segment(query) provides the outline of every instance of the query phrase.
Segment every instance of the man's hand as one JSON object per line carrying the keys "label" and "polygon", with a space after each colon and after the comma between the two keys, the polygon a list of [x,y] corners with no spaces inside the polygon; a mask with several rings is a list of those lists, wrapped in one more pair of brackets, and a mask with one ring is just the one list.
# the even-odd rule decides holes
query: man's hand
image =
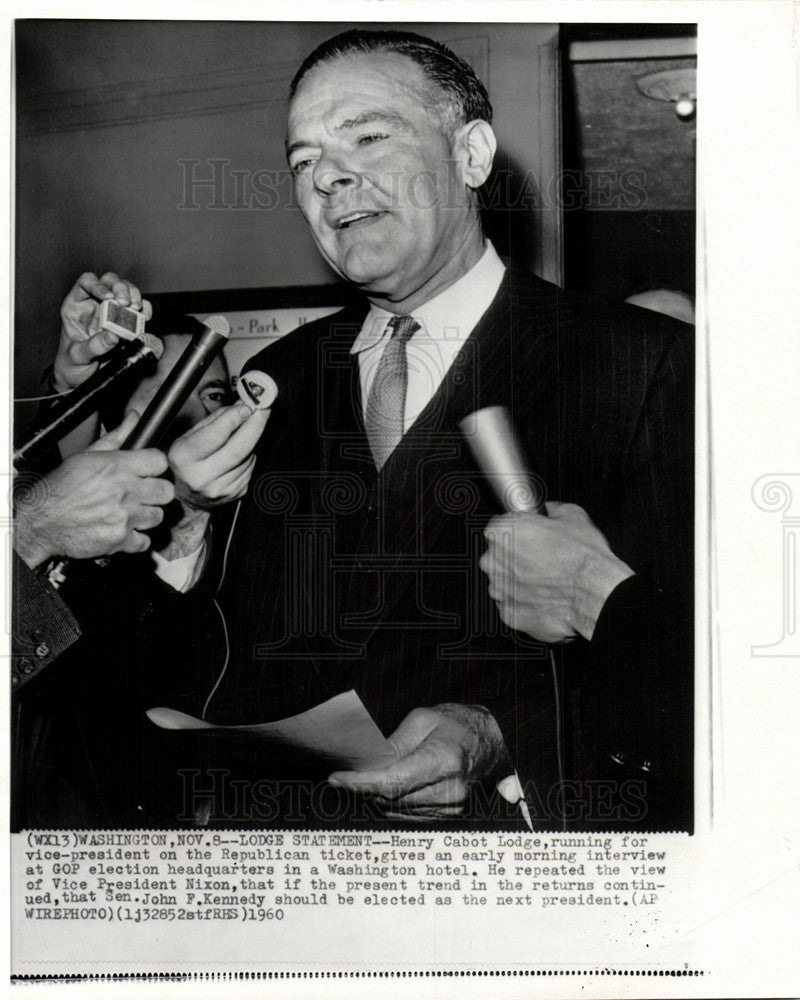
{"label": "man's hand", "polygon": [[418,708],[409,713],[389,739],[397,759],[385,767],[360,771],[334,772],[328,779],[332,785],[375,796],[389,812],[424,818],[461,814],[468,796],[470,784],[490,778],[505,754],[505,746],[501,732],[493,716],[483,707],[447,703],[429,708]]}
{"label": "man's hand", "polygon": [[581,636],[590,640],[605,601],[618,584],[634,574],[633,570],[615,556],[605,538],[581,507],[571,504],[547,502],[548,517],[532,514],[510,514],[492,518],[484,532],[489,544],[478,565],[489,577],[489,595],[496,601],[501,619],[511,627],[525,632],[542,642],[555,643]]}
{"label": "man's hand", "polygon": [[150,540],[144,532],[158,525],[163,517],[162,507],[174,499],[174,486],[160,477],[168,468],[166,456],[159,450],[117,451],[138,420],[132,412],[119,427],[94,443],[89,449],[71,456],[45,478],[32,495],[32,503],[19,503],[15,516],[14,548],[29,567],[34,568],[51,557],[93,558],[120,552],[140,552],[149,548]]}
{"label": "man's hand", "polygon": [[153,315],[150,303],[142,299],[139,288],[110,271],[99,278],[94,273],[86,272],[80,276],[64,300],[61,307],[62,328],[57,355],[54,364],[54,385],[58,392],[66,392],[81,384],[96,371],[100,358],[118,343],[117,335],[100,329],[99,321],[100,303],[112,299],[119,304],[143,312],[146,321]]}
{"label": "man's hand", "polygon": [[267,423],[270,410],[252,410],[243,403],[237,404],[219,409],[198,423],[174,442],[169,452],[169,462],[176,479],[176,494],[186,507],[206,510],[237,499],[245,494],[255,462],[253,451]]}

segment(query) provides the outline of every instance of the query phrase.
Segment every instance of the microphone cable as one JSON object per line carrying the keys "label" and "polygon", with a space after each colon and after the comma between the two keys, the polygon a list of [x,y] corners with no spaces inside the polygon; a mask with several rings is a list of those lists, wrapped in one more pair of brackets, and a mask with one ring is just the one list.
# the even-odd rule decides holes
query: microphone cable
{"label": "microphone cable", "polygon": [[217,599],[220,593],[226,574],[228,557],[242,502],[242,497],[236,502],[236,507],[229,531],[223,557],[220,578],[214,593],[213,602],[221,620],[225,645],[225,652],[222,666],[216,681],[207,697],[202,710],[201,717],[205,722],[210,702],[216,693],[229,665],[231,651],[230,647],[229,632],[225,615]]}

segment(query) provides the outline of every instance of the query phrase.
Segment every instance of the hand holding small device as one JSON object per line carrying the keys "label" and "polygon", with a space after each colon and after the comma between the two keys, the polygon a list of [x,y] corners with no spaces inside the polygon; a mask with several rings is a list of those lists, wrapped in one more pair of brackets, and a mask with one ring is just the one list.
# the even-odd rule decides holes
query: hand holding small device
{"label": "hand holding small device", "polygon": [[[61,310],[62,327],[58,349],[53,368],[53,384],[57,392],[66,392],[75,388],[95,373],[103,357],[127,334],[129,340],[140,324],[128,312],[141,317],[141,331],[153,313],[150,303],[142,297],[136,285],[109,271],[100,277],[91,272],[85,272],[78,279],[62,303]],[[104,303],[109,303],[107,310],[111,312],[111,320],[117,326],[103,328],[101,315]],[[124,311],[111,310],[112,303]]]}
{"label": "hand holding small device", "polygon": [[278,395],[278,387],[270,375],[258,370],[250,370],[239,377],[236,387],[240,400],[252,410],[265,410],[271,407]]}

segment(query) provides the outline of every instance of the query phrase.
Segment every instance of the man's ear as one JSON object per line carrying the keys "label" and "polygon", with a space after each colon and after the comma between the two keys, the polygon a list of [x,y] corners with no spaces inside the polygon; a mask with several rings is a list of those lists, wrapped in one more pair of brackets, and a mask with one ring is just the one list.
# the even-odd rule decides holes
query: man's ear
{"label": "man's ear", "polygon": [[460,128],[455,135],[453,143],[453,155],[460,165],[464,181],[471,189],[477,189],[486,181],[490,173],[497,146],[497,141],[491,125],[486,121],[478,119],[470,122]]}

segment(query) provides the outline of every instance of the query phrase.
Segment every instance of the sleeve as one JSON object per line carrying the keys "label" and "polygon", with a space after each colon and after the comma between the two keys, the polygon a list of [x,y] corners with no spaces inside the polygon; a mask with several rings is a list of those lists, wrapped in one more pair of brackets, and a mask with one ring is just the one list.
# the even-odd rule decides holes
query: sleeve
{"label": "sleeve", "polygon": [[12,655],[11,678],[12,690],[18,689],[38,675],[81,637],[81,631],[75,618],[67,605],[55,590],[28,567],[20,557],[14,554],[13,559]]}
{"label": "sleeve", "polygon": [[579,728],[592,752],[592,774],[618,783],[632,777],[645,783],[646,827],[690,829],[692,810],[694,653],[693,469],[694,465],[693,405],[693,359],[690,337],[677,337],[664,353],[649,387],[618,477],[612,487],[614,522],[608,535],[613,551],[630,565],[636,575],[620,583],[607,599],[596,625],[575,697]]}

